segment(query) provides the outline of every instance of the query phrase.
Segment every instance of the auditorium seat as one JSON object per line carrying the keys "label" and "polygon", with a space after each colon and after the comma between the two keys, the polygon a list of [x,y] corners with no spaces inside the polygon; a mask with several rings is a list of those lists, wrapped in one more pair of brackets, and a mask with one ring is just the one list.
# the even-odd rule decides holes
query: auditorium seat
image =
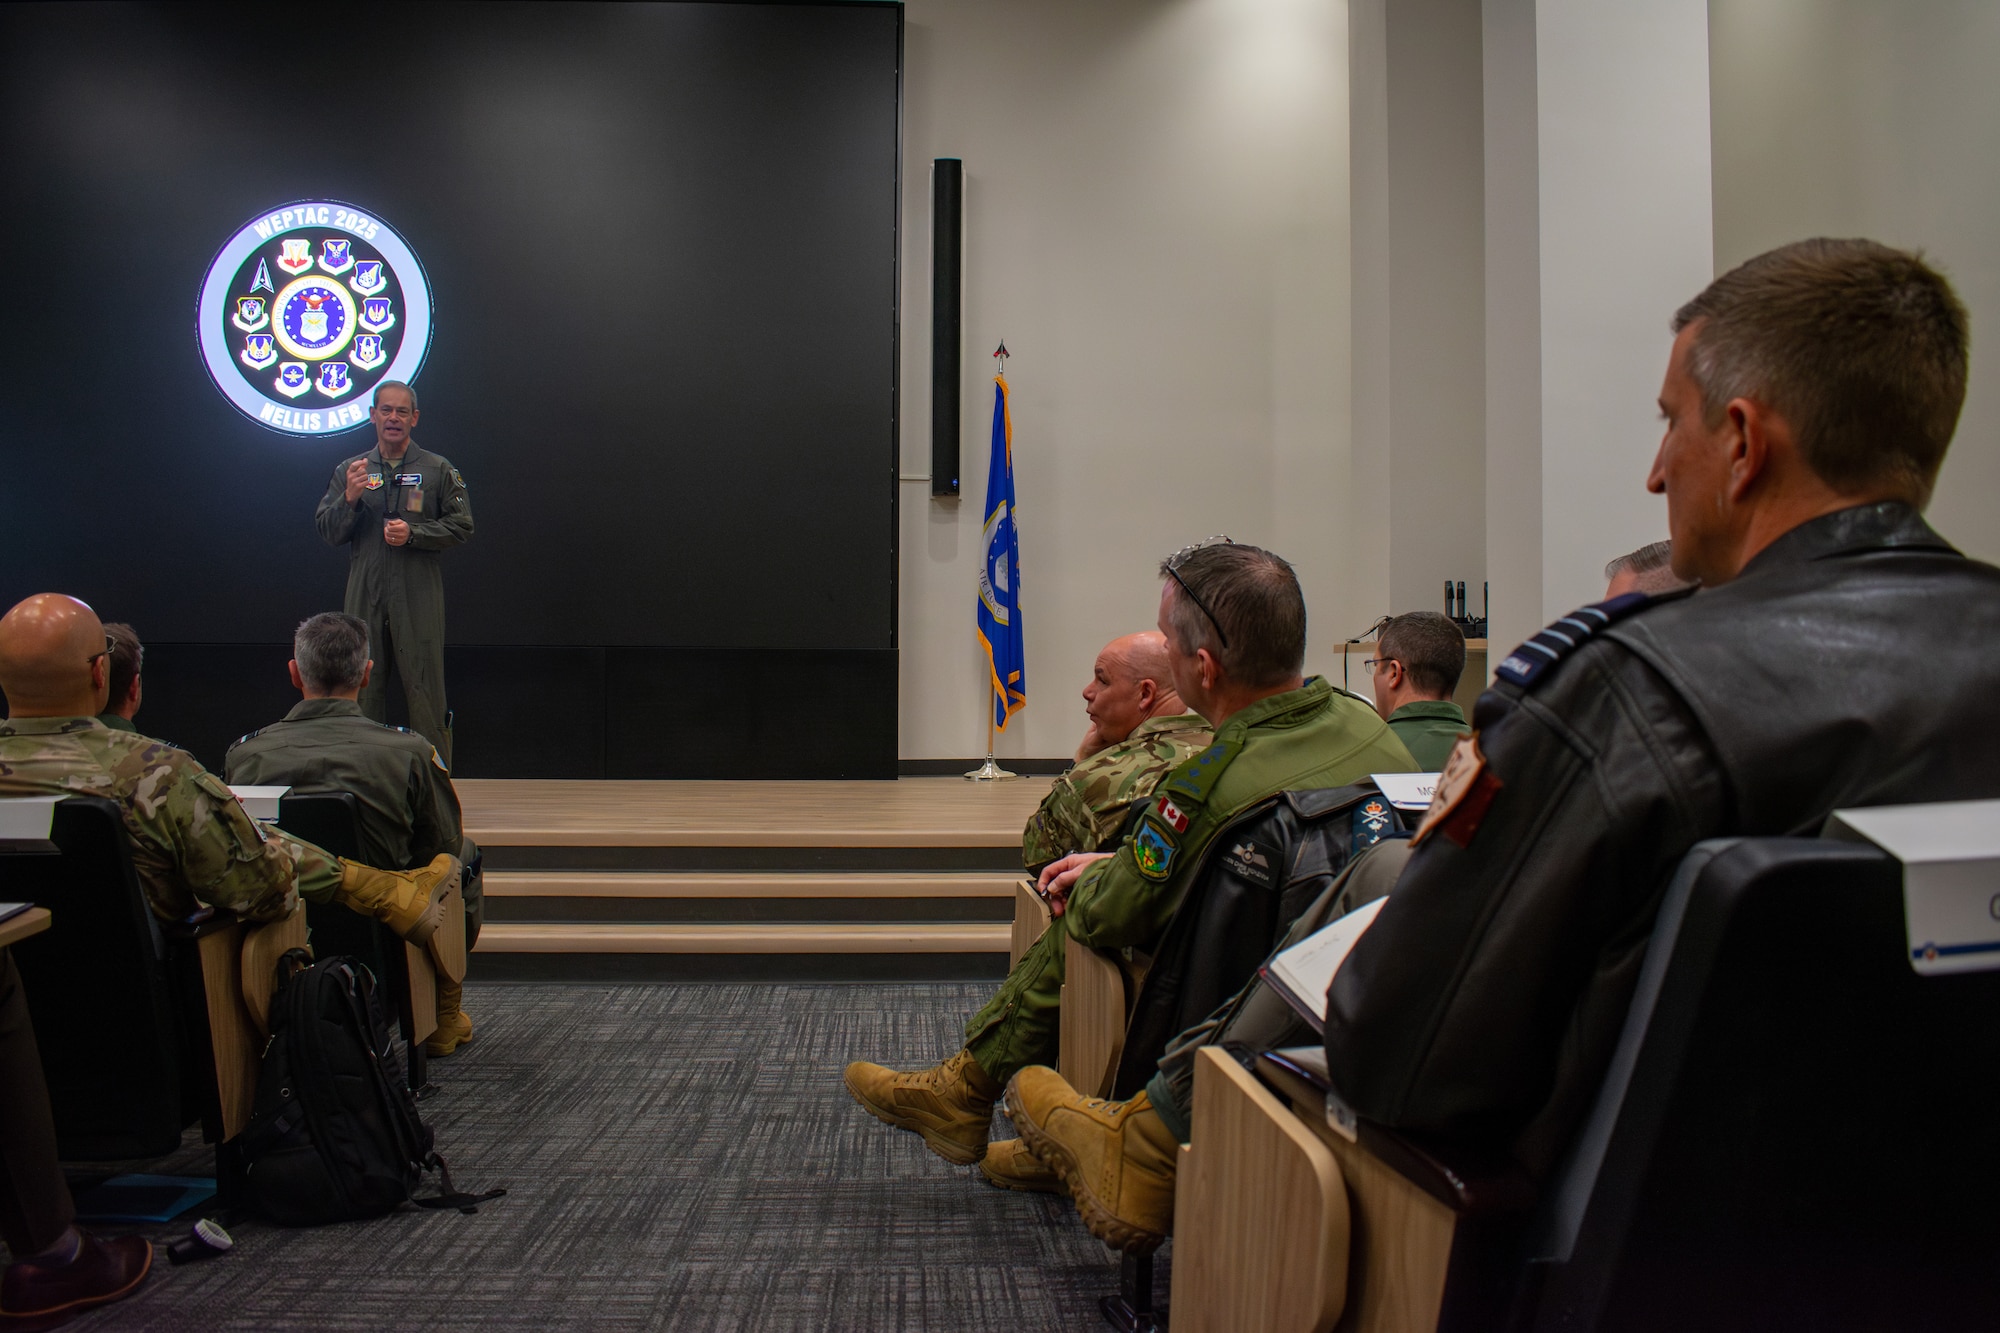
{"label": "auditorium seat", "polygon": [[[1537,1195],[1511,1164],[1421,1143],[1361,1121],[1355,1142],[1330,1127],[1309,1060],[1260,1059],[1261,1083],[1221,1051],[1204,1051],[1197,1076],[1193,1139],[1178,1178],[1173,1304],[1177,1331],[1375,1329],[1649,1330],[1772,1327],[1854,1330],[1988,1328],[2000,1303],[2000,1219],[1992,1205],[2000,1155],[1990,1124],[2000,1091],[2000,971],[1921,977],[1908,963],[1899,863],[1873,847],[1810,838],[1705,842],[1688,855],[1667,894],[1610,1075],[1570,1153]],[[1351,1224],[1335,1226],[1343,1194]]]}
{"label": "auditorium seat", "polygon": [[[307,916],[317,957],[353,956],[370,968],[391,1000],[405,1044],[409,1087],[420,1094],[428,1085],[427,1059],[423,1043],[436,1029],[435,968],[427,951],[408,945],[380,923],[335,904],[307,904]],[[352,792],[287,793],[279,801],[278,827],[339,857],[360,859],[361,831],[358,799]],[[461,900],[454,897],[461,934],[463,916]]]}
{"label": "auditorium seat", "polygon": [[154,1158],[176,1150],[185,1127],[200,1119],[206,1141],[217,1145],[218,1185],[228,1196],[237,1182],[235,1141],[248,1123],[278,955],[307,943],[303,912],[263,926],[207,909],[187,921],[163,926],[151,912],[138,881],[119,808],[104,798],[75,797],[55,802],[45,843],[12,843],[0,851],[0,899],[32,902],[52,911],[53,928],[12,948],[27,993],[57,1129],[59,1152],[67,1161]]}

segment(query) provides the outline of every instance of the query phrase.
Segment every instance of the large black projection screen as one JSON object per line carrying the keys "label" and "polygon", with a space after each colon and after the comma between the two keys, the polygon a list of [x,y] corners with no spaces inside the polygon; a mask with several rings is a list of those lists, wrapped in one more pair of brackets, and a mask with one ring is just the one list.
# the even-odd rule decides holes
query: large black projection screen
{"label": "large black projection screen", "polygon": [[[403,239],[432,296],[418,441],[454,461],[469,485],[478,533],[444,560],[461,767],[506,768],[494,733],[507,700],[528,689],[574,696],[540,702],[633,723],[630,689],[681,696],[662,742],[701,748],[681,719],[706,689],[754,705],[745,670],[864,719],[848,741],[894,762],[896,295],[900,10],[893,5],[527,5],[346,6],[325,15],[230,6],[10,6],[0,9],[0,248],[8,268],[0,333],[0,516],[7,596],[61,588],[138,627],[182,695],[207,688],[196,648],[281,646],[300,617],[341,603],[346,554],[321,544],[310,519],[336,461],[370,446],[372,433],[287,435],[231,405],[197,348],[196,302],[212,259],[250,221],[304,200],[348,206]],[[228,336],[228,351],[276,377],[309,332],[332,338],[318,302],[325,297],[345,368],[293,370],[298,420],[360,402],[389,355],[416,356],[417,293],[401,274],[346,268],[347,293],[294,291],[287,325],[274,304],[301,276],[286,268],[252,292],[255,253],[229,281],[266,301]],[[307,235],[304,275],[381,258],[374,249],[321,251],[329,231]],[[617,737],[599,734],[597,756],[551,762],[564,776],[616,771]],[[158,705],[197,731],[211,725],[183,699]]]}

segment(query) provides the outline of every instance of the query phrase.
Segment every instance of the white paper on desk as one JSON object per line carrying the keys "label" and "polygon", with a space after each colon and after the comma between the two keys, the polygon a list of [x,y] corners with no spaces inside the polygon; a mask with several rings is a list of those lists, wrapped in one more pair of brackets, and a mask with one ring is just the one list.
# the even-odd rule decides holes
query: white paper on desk
{"label": "white paper on desk", "polygon": [[1380,773],[1369,775],[1394,808],[1407,811],[1423,811],[1429,809],[1441,773]]}
{"label": "white paper on desk", "polygon": [[1925,975],[2000,969],[2000,799],[1841,810],[1828,818],[1827,835],[1874,842],[1902,862],[1907,953],[1913,970]]}
{"label": "white paper on desk", "polygon": [[30,909],[35,904],[23,902],[0,902],[0,922],[7,920]]}
{"label": "white paper on desk", "polygon": [[0,843],[46,843],[50,838],[54,804],[66,798],[65,794],[0,799]]}
{"label": "white paper on desk", "polygon": [[1327,993],[1339,968],[1386,902],[1386,897],[1375,900],[1340,918],[1299,943],[1277,954],[1267,968],[1300,1001],[1309,1005],[1320,1022],[1324,1022]]}
{"label": "white paper on desk", "polygon": [[279,817],[279,801],[292,790],[289,785],[231,785],[230,789],[251,817],[269,822],[275,822]]}

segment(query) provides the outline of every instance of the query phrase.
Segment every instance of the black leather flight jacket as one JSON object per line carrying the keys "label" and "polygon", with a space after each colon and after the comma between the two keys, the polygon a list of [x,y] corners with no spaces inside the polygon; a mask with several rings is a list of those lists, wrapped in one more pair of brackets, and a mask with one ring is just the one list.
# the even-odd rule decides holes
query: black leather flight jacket
{"label": "black leather flight jacket", "polygon": [[1353,855],[1405,827],[1396,811],[1371,782],[1335,788],[1283,792],[1245,809],[1208,842],[1201,866],[1166,929],[1133,1008],[1112,1094],[1121,1099],[1135,1095],[1153,1076],[1169,1042],[1235,996],[1248,983],[1292,925],[1343,870]]}
{"label": "black leather flight jacket", "polygon": [[1852,507],[1802,524],[1759,553],[1733,582],[1688,596],[1656,601],[1580,640],[1525,687],[1501,682],[1480,697],[1473,720],[1491,771],[1503,784],[1464,846],[1434,834],[1417,847],[1388,902],[1337,976],[1330,995],[1326,1047],[1332,1080],[1360,1115],[1388,1126],[1507,1150],[1536,1174],[1554,1165],[1589,1107],[1615,1046],[1663,892],[1682,856],[1699,840],[1720,836],[1815,835],[1835,808],[2000,797],[2000,569],[1961,556],[1903,503]]}

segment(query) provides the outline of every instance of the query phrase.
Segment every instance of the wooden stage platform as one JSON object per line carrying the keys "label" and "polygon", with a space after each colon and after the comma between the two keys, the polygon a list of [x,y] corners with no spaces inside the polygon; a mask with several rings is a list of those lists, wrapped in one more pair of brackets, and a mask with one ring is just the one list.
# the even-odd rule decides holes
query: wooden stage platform
{"label": "wooden stage platform", "polygon": [[883,782],[458,781],[467,831],[485,851],[486,918],[470,969],[480,979],[840,979],[989,977],[1005,971],[1022,827],[1050,785],[1046,776],[995,783],[922,777]]}

